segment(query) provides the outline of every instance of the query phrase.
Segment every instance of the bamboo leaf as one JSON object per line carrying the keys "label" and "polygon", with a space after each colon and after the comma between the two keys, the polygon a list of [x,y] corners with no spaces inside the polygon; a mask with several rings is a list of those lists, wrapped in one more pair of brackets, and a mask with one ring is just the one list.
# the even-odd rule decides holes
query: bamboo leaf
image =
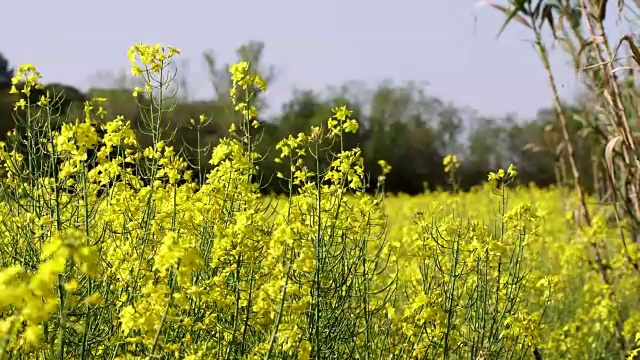
{"label": "bamboo leaf", "polygon": [[617,136],[613,138],[607,143],[605,150],[605,159],[607,167],[608,171],[609,169],[609,174],[612,180],[614,179],[613,153],[613,150],[617,143],[621,141],[623,137],[619,136]]}
{"label": "bamboo leaf", "polygon": [[554,20],[553,13],[553,6],[549,4],[546,4],[543,8],[542,12],[542,16],[540,24],[542,27],[542,24],[543,26],[545,19],[551,28],[554,39],[557,39]]}
{"label": "bamboo leaf", "polygon": [[534,9],[532,13],[532,18],[534,22],[538,17],[540,14],[540,10],[543,3],[543,0],[539,0]]}
{"label": "bamboo leaf", "polygon": [[505,14],[507,18],[501,27],[496,37],[499,37],[506,28],[511,21],[515,20],[519,22],[529,28],[532,28],[531,24],[521,15],[520,16],[519,12],[526,13],[524,6],[528,0],[515,0],[513,9],[510,9],[502,5],[496,4],[492,2],[488,1],[482,1],[480,4],[489,6],[498,10]]}
{"label": "bamboo leaf", "polygon": [[640,52],[637,47],[633,42],[633,39],[628,35],[624,35],[621,39],[616,47],[616,48],[614,52],[614,60],[617,56],[617,54],[620,47],[625,41],[629,46],[632,53],[632,56],[635,62],[639,65],[640,65]]}
{"label": "bamboo leaf", "polygon": [[606,18],[606,14],[607,0],[600,0],[598,16],[599,21],[602,22]]}

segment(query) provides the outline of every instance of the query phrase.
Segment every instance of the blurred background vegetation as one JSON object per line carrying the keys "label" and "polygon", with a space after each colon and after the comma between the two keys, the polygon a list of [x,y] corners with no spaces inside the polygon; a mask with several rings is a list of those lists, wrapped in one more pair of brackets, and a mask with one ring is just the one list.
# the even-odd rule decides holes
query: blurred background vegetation
{"label": "blurred background vegetation", "polygon": [[[260,165],[264,192],[282,193],[284,189],[276,177],[275,144],[285,136],[307,131],[311,125],[319,125],[330,116],[332,107],[346,104],[352,109],[361,126],[358,132],[349,139],[349,146],[359,145],[363,149],[366,168],[370,175],[371,189],[375,188],[380,169],[376,161],[385,159],[394,169],[386,178],[386,191],[416,194],[428,189],[451,188],[443,169],[442,158],[448,154],[457,154],[461,166],[458,171],[462,189],[468,189],[485,181],[489,172],[513,163],[518,167],[520,183],[533,183],[540,187],[547,187],[562,178],[563,161],[560,155],[561,134],[556,125],[556,113],[551,107],[540,109],[535,118],[523,119],[511,114],[499,116],[485,116],[472,109],[429,94],[421,84],[384,82],[372,87],[356,83],[347,83],[321,91],[314,89],[297,90],[279,109],[272,109],[260,119],[263,125],[257,134],[261,140],[257,150],[266,157]],[[169,115],[172,126],[167,131],[176,131],[173,145],[194,160],[199,131],[201,143],[215,145],[220,138],[226,136],[234,115],[228,100],[229,78],[226,64],[220,64],[211,50],[202,54],[215,96],[205,100],[192,100],[189,96],[187,83],[178,80],[180,102]],[[140,132],[140,114],[136,98],[131,96],[132,88],[136,85],[130,77],[124,75],[111,78],[108,86],[93,87],[84,92],[68,84],[50,83],[43,90],[65,95],[58,108],[69,119],[76,119],[74,112],[81,111],[83,101],[95,97],[108,98],[105,107],[110,119],[122,114]],[[578,168],[582,171],[585,190],[592,192],[598,189],[597,179],[590,175],[597,172],[591,157],[596,143],[584,129],[580,118],[584,108],[579,102],[566,111],[571,115],[569,127],[575,140],[575,152]],[[12,103],[18,96],[9,94],[10,80],[18,64],[13,64],[0,53],[0,140],[4,140],[7,132],[14,127]],[[253,41],[238,47],[237,60],[249,60],[269,83],[278,80],[274,67],[263,63],[264,42]],[[198,130],[191,128],[190,120],[199,118],[202,113],[212,121]],[[267,106],[267,99],[263,99],[263,106]]]}

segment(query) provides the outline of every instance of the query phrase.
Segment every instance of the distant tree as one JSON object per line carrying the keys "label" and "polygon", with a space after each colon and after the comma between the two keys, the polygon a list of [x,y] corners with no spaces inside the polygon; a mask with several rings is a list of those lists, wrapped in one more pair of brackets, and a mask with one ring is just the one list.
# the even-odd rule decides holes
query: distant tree
{"label": "distant tree", "polygon": [[427,95],[423,87],[413,82],[398,85],[387,81],[382,83],[373,91],[364,123],[366,130],[363,135],[363,149],[367,171],[371,173],[371,179],[374,186],[380,171],[377,160],[385,160],[394,168],[386,179],[386,189],[391,192],[404,192],[414,194],[424,191],[424,184],[428,183],[431,188],[445,184],[441,163],[443,154],[438,150],[438,141],[435,129],[439,120],[438,116],[443,103],[440,99]]}
{"label": "distant tree", "polygon": [[544,142],[546,122],[533,120],[517,124],[513,124],[506,132],[507,150],[510,161],[518,166],[518,177],[521,183],[526,184],[532,182],[539,186],[544,187],[556,183],[555,170],[555,159],[554,151],[546,146]]}
{"label": "distant tree", "polygon": [[[214,93],[214,99],[227,108],[224,114],[218,114],[218,119],[215,121],[223,121],[227,128],[232,121],[238,121],[238,115],[228,101],[229,91],[232,84],[229,68],[230,64],[220,64],[213,50],[207,50],[203,54],[207,69]],[[264,43],[259,41],[251,41],[240,46],[236,51],[237,61],[247,61],[251,63],[250,73],[254,74],[259,73],[266,82],[268,87],[275,79],[275,70],[274,66],[265,66],[263,62],[264,48]],[[266,109],[266,105],[263,96],[259,96],[254,105],[261,111]],[[242,98],[242,92],[237,95]]]}
{"label": "distant tree", "polygon": [[451,103],[447,104],[442,104],[438,110],[437,137],[436,136],[439,151],[445,154],[455,154],[459,152],[461,148],[461,141],[460,137],[462,133],[464,124],[464,110]]}
{"label": "distant tree", "polygon": [[11,86],[11,79],[14,75],[14,69],[9,66],[8,59],[0,52],[0,91],[10,90]]}
{"label": "distant tree", "polygon": [[289,134],[297,134],[301,132],[308,132],[311,126],[318,126],[331,115],[331,110],[329,106],[322,101],[319,94],[311,90],[295,91],[291,100],[283,104],[281,113],[277,120],[280,128],[280,135],[284,137]]}

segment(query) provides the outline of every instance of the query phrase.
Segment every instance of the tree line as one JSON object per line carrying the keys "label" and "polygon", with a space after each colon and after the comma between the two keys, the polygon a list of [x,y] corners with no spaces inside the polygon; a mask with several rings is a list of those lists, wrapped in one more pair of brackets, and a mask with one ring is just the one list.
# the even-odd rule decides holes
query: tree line
{"label": "tree line", "polygon": [[[498,117],[483,116],[473,110],[428,94],[421,85],[411,82],[402,83],[384,82],[372,88],[348,84],[322,92],[311,90],[297,90],[275,115],[265,116],[259,119],[262,125],[256,135],[259,140],[256,150],[266,156],[259,165],[264,192],[282,193],[285,189],[275,175],[281,165],[274,163],[276,142],[289,135],[308,131],[310,127],[325,122],[331,115],[331,108],[347,104],[360,124],[359,131],[346,139],[346,147],[360,146],[373,190],[381,171],[377,160],[384,160],[394,169],[386,176],[385,189],[389,192],[415,194],[428,190],[453,188],[443,166],[443,157],[455,153],[460,163],[457,173],[460,189],[467,190],[486,181],[488,172],[513,164],[517,165],[520,183],[548,187],[567,177],[561,154],[561,137],[556,125],[556,113],[550,108],[542,108],[533,119],[519,119],[509,114]],[[237,118],[227,98],[230,82],[226,64],[219,64],[213,52],[209,50],[203,54],[215,96],[206,100],[191,100],[183,96],[171,112],[167,113],[168,131],[175,133],[172,145],[183,152],[196,167],[196,177],[201,179],[209,165],[196,162],[197,157],[207,156],[197,145],[209,145],[204,151],[209,151],[221,138],[229,135],[229,127]],[[60,119],[74,119],[74,112],[81,111],[83,101],[95,97],[108,98],[103,106],[111,116],[122,115],[131,122],[144,144],[144,131],[138,108],[140,100],[131,96],[133,84],[123,81],[109,86],[92,88],[85,92],[66,84],[48,84],[41,90],[63,95],[56,104]],[[566,111],[571,114],[570,131],[574,133],[577,162],[588,191],[598,191],[597,167],[600,162],[592,160],[593,148],[597,144],[584,129],[585,125],[580,121],[583,107],[578,103]],[[8,60],[0,54],[0,141],[15,127],[12,104],[17,98],[9,91],[14,70]],[[276,80],[273,67],[265,67],[262,60],[264,42],[250,42],[239,47],[237,53],[238,60],[249,60],[268,82]],[[195,128],[191,120],[199,119],[202,114],[207,121]],[[176,85],[185,89],[188,84],[178,81]]]}

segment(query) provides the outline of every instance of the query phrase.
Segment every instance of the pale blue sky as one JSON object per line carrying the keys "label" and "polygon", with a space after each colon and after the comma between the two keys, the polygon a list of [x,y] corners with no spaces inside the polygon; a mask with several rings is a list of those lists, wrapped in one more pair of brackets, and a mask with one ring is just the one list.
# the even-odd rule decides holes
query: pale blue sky
{"label": "pale blue sky", "polygon": [[[28,11],[13,11],[11,17],[4,17],[0,49],[13,65],[28,62],[38,66],[47,82],[63,82],[87,89],[97,71],[117,72],[128,67],[127,50],[135,42],[164,43],[178,47],[183,51],[181,57],[190,60],[190,79],[194,88],[190,93],[200,98],[212,95],[201,53],[211,47],[224,62],[234,61],[234,49],[247,40],[260,40],[266,43],[265,60],[278,68],[278,80],[270,86],[268,101],[279,109],[279,104],[289,97],[294,87],[320,89],[350,80],[366,81],[374,84],[382,79],[429,81],[428,93],[474,108],[485,114],[495,115],[514,112],[522,116],[532,116],[538,108],[551,104],[551,97],[542,67],[527,40],[530,36],[526,28],[515,24],[499,40],[494,39],[504,16],[490,8],[477,8],[474,0],[341,0],[308,1],[278,0],[265,1],[167,0],[143,1],[114,0],[101,2],[74,0],[49,1],[31,0]],[[571,98],[577,89],[574,75],[560,51],[555,50],[554,65],[565,96]]]}

